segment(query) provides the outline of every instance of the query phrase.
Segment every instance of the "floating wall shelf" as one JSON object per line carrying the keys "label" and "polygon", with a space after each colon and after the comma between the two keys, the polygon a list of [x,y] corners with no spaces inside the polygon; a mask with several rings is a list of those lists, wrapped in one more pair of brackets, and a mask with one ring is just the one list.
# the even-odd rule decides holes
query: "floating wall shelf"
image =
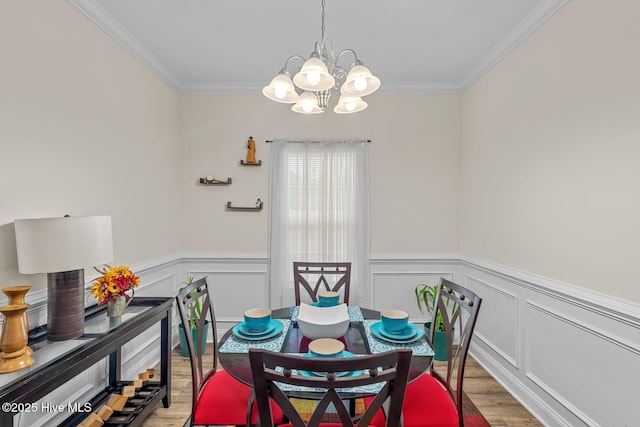
{"label": "floating wall shelf", "polygon": [[230,185],[232,182],[232,178],[228,177],[226,181],[217,180],[212,177],[209,176],[205,178],[200,178],[199,183],[205,185]]}
{"label": "floating wall shelf", "polygon": [[259,198],[256,203],[256,206],[232,206],[232,202],[230,201],[227,202],[226,207],[227,210],[242,211],[261,211],[263,207],[263,203]]}
{"label": "floating wall shelf", "polygon": [[261,166],[262,164],[262,160],[259,160],[255,163],[248,163],[243,160],[240,160],[240,164],[244,166]]}

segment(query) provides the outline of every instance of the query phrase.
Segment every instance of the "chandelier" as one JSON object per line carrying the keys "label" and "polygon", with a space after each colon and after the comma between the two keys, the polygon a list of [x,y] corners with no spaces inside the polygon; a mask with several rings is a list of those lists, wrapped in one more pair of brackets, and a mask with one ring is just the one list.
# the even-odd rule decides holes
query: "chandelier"
{"label": "chandelier", "polygon": [[[340,92],[340,97],[337,104],[334,108],[334,112],[340,114],[348,114],[364,110],[368,105],[361,97],[371,94],[379,88],[380,82],[358,58],[356,52],[347,48],[334,57],[330,39],[325,37],[325,0],[322,0],[321,31],[321,37],[320,42],[316,42],[314,50],[307,59],[299,55],[290,56],[286,61],[283,68],[262,91],[266,97],[276,102],[294,104],[291,109],[296,113],[313,114],[322,113],[327,106],[332,92]],[[345,53],[351,53],[355,59],[348,72],[337,63]],[[302,66],[292,79],[288,68],[290,61],[300,59],[304,62]],[[300,95],[296,89],[300,89]]]}

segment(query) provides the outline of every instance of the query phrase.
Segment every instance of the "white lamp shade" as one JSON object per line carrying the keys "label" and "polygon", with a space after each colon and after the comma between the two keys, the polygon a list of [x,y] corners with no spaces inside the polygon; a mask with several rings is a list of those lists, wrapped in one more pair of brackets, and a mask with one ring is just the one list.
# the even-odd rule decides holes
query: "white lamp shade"
{"label": "white lamp shade", "polygon": [[363,110],[367,108],[368,104],[363,100],[359,97],[356,97],[341,95],[339,99],[338,103],[334,108],[334,112],[340,114],[346,114],[355,113]]}
{"label": "white lamp shade", "polygon": [[284,103],[294,103],[298,101],[299,96],[295,90],[295,88],[291,79],[287,74],[279,74],[272,79],[271,83],[263,88],[262,93],[268,98],[274,101]]}
{"label": "white lamp shade", "polygon": [[365,96],[374,92],[380,87],[380,80],[372,74],[368,68],[362,65],[356,65],[350,70],[344,83],[341,87],[341,94],[351,96],[358,96],[360,97]]}
{"label": "white lamp shade", "polygon": [[316,95],[310,92],[303,92],[300,96],[299,100],[296,104],[292,106],[291,110],[298,113],[309,114],[318,114],[323,112],[323,109],[319,107]]}
{"label": "white lamp shade", "polygon": [[335,84],[335,79],[328,71],[327,67],[321,59],[316,57],[310,57],[303,65],[300,71],[294,76],[293,81],[296,86],[304,90],[313,91],[321,91],[331,89]]}
{"label": "white lamp shade", "polygon": [[24,274],[49,273],[76,270],[95,265],[107,263],[113,261],[113,250],[111,216],[85,216],[83,217],[64,217],[15,220],[15,229],[19,271]]}

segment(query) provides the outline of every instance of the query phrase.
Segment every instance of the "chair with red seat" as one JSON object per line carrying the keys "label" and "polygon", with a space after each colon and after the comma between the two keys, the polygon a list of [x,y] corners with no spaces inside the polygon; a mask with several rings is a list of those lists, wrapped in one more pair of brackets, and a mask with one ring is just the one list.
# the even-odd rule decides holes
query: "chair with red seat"
{"label": "chair with red seat", "polygon": [[[178,310],[185,334],[191,366],[192,380],[192,409],[189,425],[246,425],[249,418],[251,424],[255,424],[257,419],[256,405],[253,401],[253,389],[237,380],[224,370],[217,370],[218,358],[217,331],[210,287],[206,277],[195,281],[181,289],[176,297]],[[197,343],[203,343],[207,338],[203,336],[206,322],[211,326],[213,337],[213,354],[205,358],[204,351],[195,352],[194,337]],[[274,419],[278,422],[282,422],[282,411],[274,406]],[[192,323],[198,330],[195,338],[190,332]]]}
{"label": "chair with red seat", "polygon": [[[434,342],[437,316],[441,314],[447,340],[448,360],[444,364],[442,373],[437,365],[432,365],[430,372],[421,376],[415,381],[408,384],[403,407],[404,427],[464,427],[463,408],[463,389],[464,371],[470,343],[482,300],[474,293],[464,287],[442,278],[438,286],[430,336],[431,342]],[[384,417],[379,412],[373,422],[377,426],[384,426]],[[459,344],[454,347],[454,329],[459,332]]]}
{"label": "chair with red seat", "polygon": [[[400,349],[377,354],[347,358],[327,358],[309,357],[279,353],[260,349],[251,349],[249,353],[256,398],[261,425],[273,425],[273,418],[268,399],[272,398],[282,410],[289,423],[279,427],[368,427],[373,417],[388,399],[389,405],[386,427],[400,427],[402,404],[406,387],[411,356],[411,349]],[[338,390],[378,383],[380,389],[366,410],[354,420]],[[307,422],[305,421],[294,404],[290,401],[287,395],[286,385],[312,388],[318,401]],[[335,409],[334,420],[326,422],[327,409],[331,403]],[[339,376],[336,372],[356,372],[361,374]],[[304,371],[316,373],[313,375],[304,375]]]}

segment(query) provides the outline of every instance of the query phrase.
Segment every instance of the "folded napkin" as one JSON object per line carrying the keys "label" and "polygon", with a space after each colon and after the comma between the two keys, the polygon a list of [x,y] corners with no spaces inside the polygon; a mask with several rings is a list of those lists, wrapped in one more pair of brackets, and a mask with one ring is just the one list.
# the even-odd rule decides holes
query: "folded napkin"
{"label": "folded napkin", "polygon": [[291,321],[287,319],[273,319],[273,321],[283,322],[283,329],[281,333],[274,337],[269,339],[257,341],[241,339],[233,334],[232,333],[219,349],[220,352],[231,353],[248,353],[250,348],[255,348],[264,349],[277,352],[281,350],[290,325]]}
{"label": "folded napkin", "polygon": [[434,351],[432,349],[423,337],[416,341],[409,343],[393,343],[381,340],[375,337],[371,332],[371,326],[380,320],[364,320],[363,324],[369,344],[372,353],[379,353],[400,348],[410,348],[415,356],[434,356]]}

